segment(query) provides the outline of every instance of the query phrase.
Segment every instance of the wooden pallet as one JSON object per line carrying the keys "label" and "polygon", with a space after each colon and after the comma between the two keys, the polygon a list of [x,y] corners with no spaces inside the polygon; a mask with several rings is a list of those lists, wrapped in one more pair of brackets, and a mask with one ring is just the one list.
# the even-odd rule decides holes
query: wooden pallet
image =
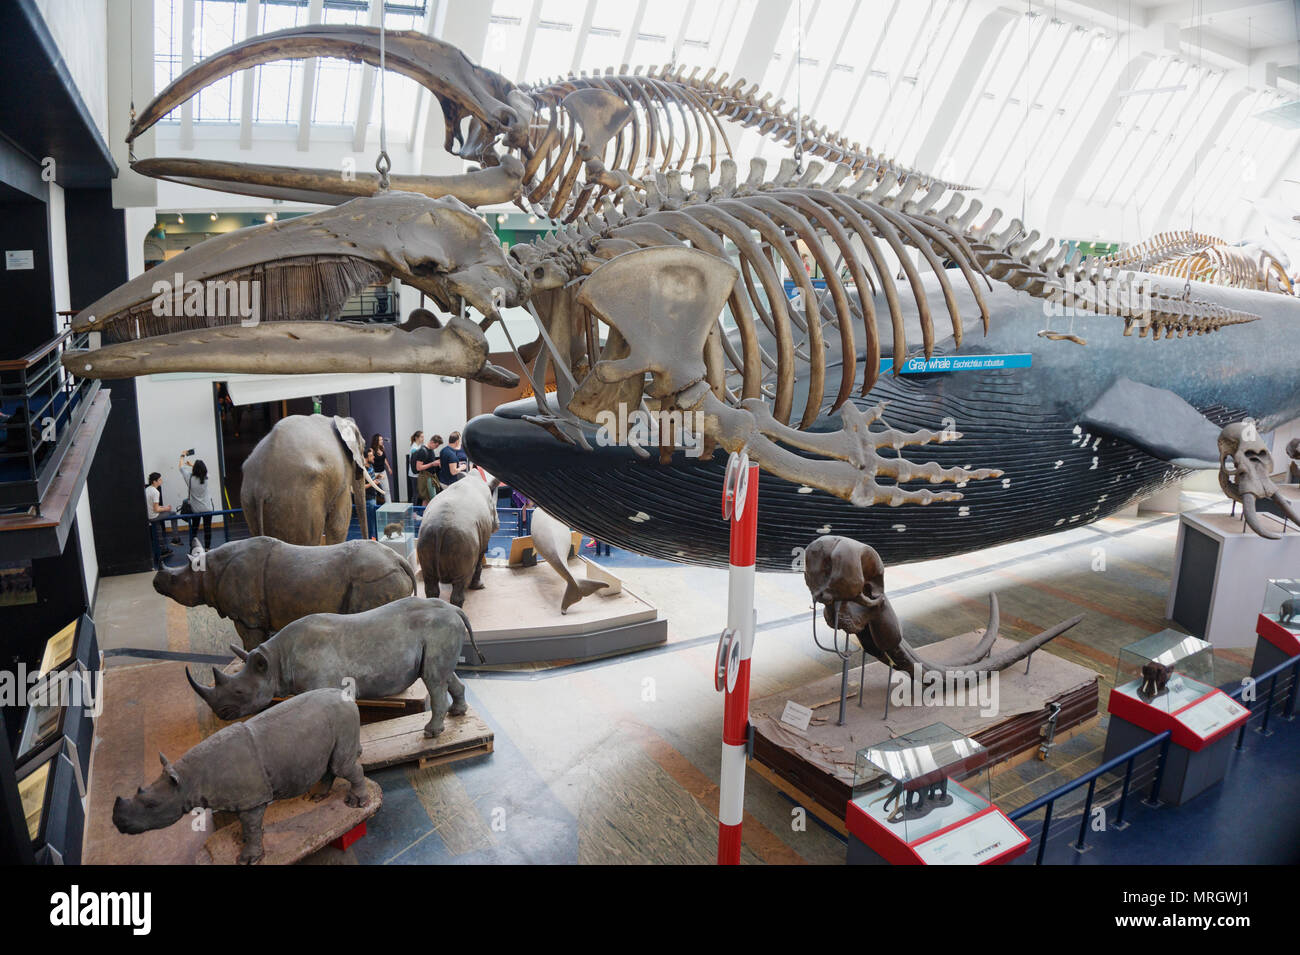
{"label": "wooden pallet", "polygon": [[[307,796],[273,802],[265,811],[263,844],[265,854],[260,865],[285,865],[297,862],[350,832],[379,810],[383,801],[382,789],[372,780],[366,779],[367,805],[355,808],[344,802],[350,784],[337,778],[328,798],[316,803]],[[242,826],[236,822],[220,828],[210,837],[194,859],[196,864],[235,865],[243,848]]]}
{"label": "wooden pallet", "polygon": [[393,719],[363,725],[361,730],[362,762],[364,771],[369,772],[395,765],[416,762],[420,769],[492,753],[494,746],[494,733],[482,719],[470,711],[460,717],[447,715],[443,732],[434,738],[425,737],[423,730],[429,719],[428,713],[410,714]]}

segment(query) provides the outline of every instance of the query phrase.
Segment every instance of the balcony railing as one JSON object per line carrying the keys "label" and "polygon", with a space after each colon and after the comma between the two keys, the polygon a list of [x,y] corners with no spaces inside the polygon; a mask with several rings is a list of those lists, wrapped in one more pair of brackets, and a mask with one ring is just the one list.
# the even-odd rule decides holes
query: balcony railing
{"label": "balcony railing", "polygon": [[69,329],[21,358],[0,362],[0,458],[0,509],[14,510],[36,508],[38,514],[44,494],[57,474],[72,443],[72,439],[99,387],[99,382],[75,377],[63,368],[61,360],[66,349],[87,347],[88,333],[74,335]]}

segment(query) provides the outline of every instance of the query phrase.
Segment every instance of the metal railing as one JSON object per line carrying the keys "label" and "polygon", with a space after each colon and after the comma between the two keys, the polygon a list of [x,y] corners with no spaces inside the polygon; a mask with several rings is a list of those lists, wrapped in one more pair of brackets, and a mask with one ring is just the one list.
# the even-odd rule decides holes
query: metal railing
{"label": "metal railing", "polygon": [[[1125,829],[1124,816],[1133,782],[1137,757],[1160,748],[1154,768],[1154,777],[1146,803],[1154,808],[1160,804],[1158,799],[1171,740],[1171,732],[1164,731],[1130,750],[1107,761],[1082,776],[1055,789],[1008,813],[1010,819],[1016,822],[1041,809],[1045,811],[1039,833],[1035,865],[1041,865],[1051,833],[1053,811],[1058,800],[1086,786],[1087,790],[1074,847],[1081,852],[1086,848],[1086,838],[1097,793],[1097,781],[1101,776],[1116,771],[1121,765],[1125,768],[1114,828]],[[1261,735],[1270,735],[1269,724],[1272,711],[1277,706],[1278,677],[1290,670],[1289,687],[1282,688],[1286,695],[1282,719],[1293,720],[1300,679],[1300,656],[1283,662],[1227,694],[1245,707],[1250,712],[1238,731],[1235,749],[1243,750],[1246,730],[1257,714],[1262,711]],[[1248,686],[1260,687],[1266,680],[1269,686],[1261,707],[1257,698],[1242,703],[1241,699]]]}
{"label": "metal railing", "polygon": [[[212,527],[213,546],[250,537],[250,531],[240,508],[190,513],[172,513],[160,522],[163,526],[159,528],[164,545],[174,536],[182,539],[184,549],[188,549],[188,537],[192,519],[196,537],[203,539],[202,518],[210,518]],[[494,547],[515,538],[529,533],[529,517],[533,508],[497,507],[500,529],[492,538]],[[182,566],[187,559],[184,552],[175,552],[168,558],[164,558],[163,563],[172,567]],[[360,534],[354,515],[349,526],[349,537]],[[416,504],[414,511],[418,518],[423,514],[424,508]]]}
{"label": "metal railing", "polygon": [[61,359],[68,348],[86,348],[90,334],[65,331],[20,359],[0,361],[0,406],[6,416],[0,423],[3,440],[0,444],[0,508],[40,508],[42,498],[57,474],[71,446],[73,434],[80,425],[100,386],[100,381],[79,378],[64,369]]}

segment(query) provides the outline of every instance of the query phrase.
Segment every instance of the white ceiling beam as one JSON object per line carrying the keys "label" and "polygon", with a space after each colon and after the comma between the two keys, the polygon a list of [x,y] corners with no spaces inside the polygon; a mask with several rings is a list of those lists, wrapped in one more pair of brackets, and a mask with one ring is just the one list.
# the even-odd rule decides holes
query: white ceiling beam
{"label": "white ceiling beam", "polygon": [[[195,35],[195,0],[184,0],[182,8],[182,24],[180,41],[182,60],[182,71],[187,71],[194,65],[195,59],[194,43]],[[193,97],[186,99],[181,109],[180,145],[182,149],[193,149]]]}
{"label": "white ceiling beam", "polygon": [[854,135],[850,131],[849,123],[856,110],[862,93],[871,74],[871,64],[875,62],[885,38],[889,31],[902,0],[894,0],[881,28],[876,32],[876,42],[870,56],[860,62],[859,67],[861,74],[858,84],[851,98],[842,121],[838,126],[851,141],[862,141],[861,134]]}
{"label": "white ceiling beam", "polygon": [[516,81],[526,73],[535,41],[541,10],[541,0],[534,0],[525,27],[524,41],[522,45],[518,67],[514,71],[513,76],[509,77],[512,81]]}
{"label": "white ceiling beam", "polygon": [[1196,0],[1195,5],[1186,0],[1171,2],[1148,8],[1146,15],[1148,24],[1168,22],[1194,23],[1197,18],[1217,17],[1226,14],[1232,14],[1234,19],[1243,19],[1247,17],[1258,17],[1279,12],[1290,14],[1293,0]]}
{"label": "white ceiling beam", "polygon": [[[406,145],[407,152],[414,153],[418,144],[423,141],[424,125],[427,114],[425,103],[428,92],[423,85],[417,84],[416,95]],[[431,37],[436,37],[444,12],[445,0],[431,0],[427,9],[425,22],[423,28],[425,33]]]}
{"label": "white ceiling beam", "polygon": [[780,39],[780,32],[794,0],[758,0],[732,73],[733,80],[738,82],[743,79],[748,83],[761,83],[768,65]]}
{"label": "white ceiling beam", "polygon": [[[358,113],[354,126],[352,141],[353,151],[358,152],[364,151],[373,105],[378,67],[364,67],[359,99]],[[378,27],[382,24],[383,0],[371,0],[368,15],[368,26]]]}
{"label": "white ceiling beam", "polygon": [[688,0],[687,4],[670,48],[670,56],[675,60],[686,38],[686,33],[695,11],[696,0]]}
{"label": "white ceiling beam", "polygon": [[844,48],[852,32],[861,5],[860,0],[854,0],[851,10],[844,21],[844,27],[841,31],[830,60],[825,66],[821,83],[807,111],[810,116],[816,116],[816,112],[827,90],[836,65],[839,61]]}
{"label": "white ceiling beam", "polygon": [[[300,108],[297,149],[301,151],[307,151],[310,144],[313,108],[317,84],[317,58],[312,58],[305,62],[303,70],[303,85],[300,100]],[[307,19],[308,24],[320,24],[323,19],[323,0],[309,0]]]}
{"label": "white ceiling beam", "polygon": [[[582,59],[593,23],[596,4],[596,0],[588,0],[582,19],[578,27],[573,55],[569,72],[576,75],[579,71]],[[543,78],[537,78],[538,82]]]}
{"label": "white ceiling beam", "polygon": [[[455,1],[446,3],[438,35],[440,39],[460,50],[471,62],[480,63],[483,57],[491,24],[492,0],[477,2]],[[465,163],[457,157],[449,155],[444,148],[444,134],[445,126],[441,106],[436,97],[429,96],[424,122],[425,126],[419,168],[422,174],[443,174],[462,171]]]}
{"label": "white ceiling beam", "polygon": [[622,57],[618,66],[629,64],[635,47],[647,7],[647,0],[639,0],[633,18],[629,27]]}
{"label": "white ceiling beam", "polygon": [[[252,149],[252,130],[254,107],[254,96],[256,84],[259,73],[254,69],[240,70],[241,82],[241,102],[239,148],[245,150]],[[257,35],[260,16],[260,0],[248,0],[245,18],[243,40]]]}

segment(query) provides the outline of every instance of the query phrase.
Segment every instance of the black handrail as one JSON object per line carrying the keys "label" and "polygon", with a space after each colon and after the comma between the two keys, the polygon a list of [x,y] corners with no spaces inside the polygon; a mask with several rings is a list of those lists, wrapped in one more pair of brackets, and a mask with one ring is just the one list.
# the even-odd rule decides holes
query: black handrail
{"label": "black handrail", "polygon": [[[1055,802],[1085,785],[1089,787],[1075,848],[1085,849],[1085,838],[1098,778],[1123,764],[1126,768],[1116,823],[1122,823],[1136,757],[1158,746],[1161,750],[1148,803],[1157,806],[1172,733],[1166,730],[1124,753],[1112,758],[1077,779],[1070,781],[1008,813],[1008,818],[1015,822],[1040,809],[1045,809],[1035,864],[1041,864],[1049,837],[1052,814]],[[1293,716],[1300,677],[1300,656],[1287,660],[1253,678],[1255,687],[1265,680],[1269,680],[1269,689],[1264,708],[1264,723],[1259,730],[1266,731],[1269,717],[1274,705],[1277,677],[1287,670],[1292,670],[1291,685],[1283,717],[1289,719]],[[1244,704],[1249,714],[1239,730],[1236,749],[1243,749],[1245,729],[1257,710],[1250,702]],[[1240,702],[1247,685],[1243,684],[1226,695]]]}

